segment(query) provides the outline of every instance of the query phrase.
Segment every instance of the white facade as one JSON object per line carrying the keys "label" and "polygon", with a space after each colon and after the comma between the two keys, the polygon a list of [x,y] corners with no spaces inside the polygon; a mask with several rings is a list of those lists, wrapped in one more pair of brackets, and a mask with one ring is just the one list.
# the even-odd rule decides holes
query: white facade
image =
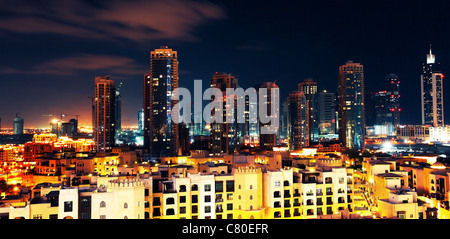
{"label": "white facade", "polygon": [[[208,218],[215,219],[215,184],[214,175],[203,175],[199,174],[187,174],[191,179],[191,186],[195,183],[198,187],[199,192],[198,197],[199,206],[198,210],[199,214],[199,219],[203,219]],[[209,199],[209,201],[206,200]]]}
{"label": "white facade", "polygon": [[63,218],[72,219],[78,219],[79,205],[78,188],[62,188],[61,190],[60,188],[59,199],[59,205],[58,218],[65,219]]}
{"label": "white facade", "polygon": [[92,193],[91,204],[91,219],[144,219],[145,202],[144,193],[145,186],[142,180],[135,178],[133,179],[129,179],[111,180],[108,184],[106,191],[97,191]]}

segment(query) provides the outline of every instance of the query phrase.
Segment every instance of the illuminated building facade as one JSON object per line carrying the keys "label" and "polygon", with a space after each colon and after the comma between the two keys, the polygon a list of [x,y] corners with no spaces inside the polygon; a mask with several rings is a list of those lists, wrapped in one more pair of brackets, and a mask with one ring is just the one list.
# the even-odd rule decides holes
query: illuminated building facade
{"label": "illuminated building facade", "polygon": [[364,149],[365,114],[364,103],[364,74],[363,65],[349,61],[347,63],[339,67],[338,88],[339,121],[339,138],[342,144],[349,149],[353,149],[360,150]]}
{"label": "illuminated building facade", "polygon": [[435,55],[432,53],[430,45],[430,51],[427,55],[427,60],[426,64],[423,64],[423,72],[421,76],[421,90],[422,120],[422,124],[436,126],[444,126],[444,115],[443,92],[443,74],[439,71],[438,67],[439,65],[435,63]]}
{"label": "illuminated building facade", "polygon": [[393,73],[389,73],[385,78],[384,86],[386,91],[386,102],[385,111],[384,124],[389,124],[393,126],[393,130],[394,128],[400,125],[400,114],[401,110],[400,105],[400,93],[399,89],[400,83],[399,77]]}
{"label": "illuminated building facade", "polygon": [[334,134],[336,133],[336,119],[335,98],[335,94],[332,92],[328,92],[325,90],[318,93],[318,104],[319,112],[318,116],[319,128],[319,135],[323,135]]}
{"label": "illuminated building facade", "polygon": [[[266,107],[267,111],[267,115],[271,116],[271,115],[276,113],[271,111],[272,107],[279,109],[280,107],[279,97],[274,97],[275,101],[272,100],[272,89],[275,89],[279,91],[279,86],[272,82],[266,82],[261,85],[259,89],[264,88],[268,89],[267,90],[267,94],[265,103],[266,104],[261,107]],[[260,132],[259,140],[259,144],[261,147],[265,147],[271,149],[275,146],[276,146],[278,142],[278,139],[280,132],[278,128],[277,133],[273,134],[261,134]],[[266,124],[260,123],[260,128],[267,127],[269,126]],[[260,131],[261,133],[261,128]]]}
{"label": "illuminated building facade", "polygon": [[115,129],[116,131],[115,140],[118,141],[118,137],[122,129],[121,117],[122,107],[122,103],[120,89],[122,85],[122,82],[119,82],[118,86],[116,87],[115,94]]}
{"label": "illuminated building facade", "polygon": [[178,56],[177,52],[165,46],[150,52],[150,72],[144,76],[144,146],[149,152],[151,156],[156,157],[177,155],[178,149],[178,126],[172,122],[172,108],[178,102],[171,99],[172,93],[174,89],[178,88],[178,82],[179,78],[178,73]]}
{"label": "illuminated building facade", "polygon": [[114,81],[109,78],[109,76],[95,76],[95,96],[93,104],[93,124],[94,130],[93,135],[96,143],[96,147],[97,151],[106,151],[111,150],[114,145],[115,141],[115,96],[115,85]]}
{"label": "illuminated building facade", "polygon": [[[235,150],[239,142],[239,125],[237,122],[237,100],[235,99],[232,109],[234,112],[234,123],[226,123],[226,115],[231,113],[226,111],[226,99],[224,96],[222,105],[222,110],[213,108],[211,114],[213,116],[217,113],[221,111],[223,112],[223,123],[213,122],[210,124],[211,134],[210,145],[211,153],[216,155],[227,154],[232,154]],[[211,81],[211,88],[217,88],[222,91],[223,95],[226,95],[226,88],[236,89],[238,86],[238,79],[232,74],[217,72],[213,75]]]}
{"label": "illuminated building facade", "polygon": [[317,82],[314,82],[311,78],[307,78],[302,82],[298,84],[298,91],[303,92],[305,96],[308,106],[309,124],[308,122],[309,128],[308,141],[313,142],[317,142],[319,138],[319,115],[318,97]]}
{"label": "illuminated building facade", "polygon": [[14,135],[21,135],[23,134],[24,126],[24,119],[18,116],[18,114],[16,114],[16,116],[13,121]]}
{"label": "illuminated building facade", "polygon": [[309,146],[309,127],[308,104],[304,93],[296,91],[289,94],[287,101],[287,121],[289,145],[289,150],[295,150],[299,149],[303,147]]}

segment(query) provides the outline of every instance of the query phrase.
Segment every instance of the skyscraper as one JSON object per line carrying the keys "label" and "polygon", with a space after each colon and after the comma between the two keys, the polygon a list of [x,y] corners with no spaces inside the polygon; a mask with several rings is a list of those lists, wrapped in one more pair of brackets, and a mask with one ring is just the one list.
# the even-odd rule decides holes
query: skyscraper
{"label": "skyscraper", "polygon": [[400,125],[400,114],[401,110],[400,105],[400,93],[399,89],[400,83],[399,77],[395,74],[393,73],[389,73],[385,78],[385,82],[384,86],[386,91],[386,115],[385,119],[386,123],[392,125],[393,127],[394,128]]}
{"label": "skyscraper", "polygon": [[364,75],[363,66],[359,63],[354,63],[349,60],[346,64],[339,67],[338,86],[339,119],[339,138],[342,144],[349,149],[364,150],[365,121],[364,98]]}
{"label": "skyscraper", "polygon": [[429,54],[427,54],[427,60],[426,64],[423,64],[423,72],[421,76],[421,92],[422,124],[437,126],[444,126],[444,116],[443,93],[443,75],[438,68],[439,64],[435,64],[435,56],[433,53],[432,55],[431,44]]}
{"label": "skyscraper", "polygon": [[317,86],[317,82],[313,81],[311,78],[307,78],[302,82],[298,84],[298,91],[300,91],[304,93],[306,98],[307,103],[308,101],[309,129],[309,141],[313,141],[315,142],[319,140],[319,120],[318,109]]}
{"label": "skyscraper", "polygon": [[335,95],[333,92],[329,92],[325,90],[322,91],[318,93],[318,107],[319,115],[318,113],[319,119],[318,117],[319,127],[319,134],[321,135],[334,134],[336,133],[335,121]]}
{"label": "skyscraper", "polygon": [[114,145],[115,129],[115,85],[114,81],[109,78],[109,76],[95,76],[95,95],[93,103],[93,133],[94,139],[96,143],[96,151],[106,151],[111,150]]}
{"label": "skyscraper", "polygon": [[165,46],[163,46],[150,52],[150,72],[144,76],[144,98],[143,102],[144,108],[144,146],[149,152],[152,157],[169,156],[176,156],[178,151],[179,146],[178,137],[179,139],[178,129],[178,125],[172,121],[172,108],[178,102],[171,99],[172,93],[178,86],[178,56],[177,52]]}
{"label": "skyscraper", "polygon": [[[236,108],[237,101],[235,98],[235,107],[233,107],[235,120],[234,123],[226,123],[226,114],[231,113],[226,111],[226,99],[224,96],[222,105],[223,119],[223,123],[212,122],[210,126],[211,132],[211,144],[210,148],[212,153],[217,155],[224,154],[232,154],[235,150],[239,142],[238,135],[237,111]],[[216,72],[213,76],[211,80],[211,88],[218,88],[225,96],[227,88],[236,89],[238,86],[238,79],[232,74],[226,73]],[[210,114],[214,116],[220,109],[214,109]]]}
{"label": "skyscraper", "polygon": [[[267,90],[267,98],[266,105],[261,107],[266,107],[267,111],[267,115],[271,115],[276,113],[271,111],[271,110],[273,106],[278,109],[280,108],[280,104],[279,100],[276,96],[274,102],[272,99],[272,89],[276,89],[280,88],[273,82],[265,82],[261,85],[260,89],[262,88],[266,88]],[[260,146],[272,149],[271,148],[277,145],[280,132],[278,129],[278,133],[272,134],[261,134],[260,132],[259,142]],[[260,123],[260,127],[268,127],[268,124],[266,124]]]}
{"label": "skyscraper", "polygon": [[24,119],[18,116],[18,113],[16,113],[16,116],[13,121],[13,130],[15,135],[21,135],[23,134],[24,124]]}
{"label": "skyscraper", "polygon": [[115,125],[116,135],[115,137],[117,142],[120,133],[121,131],[121,105],[122,107],[121,100],[121,96],[120,89],[122,85],[122,82],[119,82],[118,86],[116,87],[115,96]]}
{"label": "skyscraper", "polygon": [[309,146],[309,114],[308,105],[305,94],[303,92],[295,91],[290,93],[287,100],[287,124],[289,144],[289,150],[295,150],[299,149],[303,147]]}
{"label": "skyscraper", "polygon": [[[244,110],[245,124],[238,124],[238,125],[243,127],[243,129],[241,130],[245,145],[259,145],[259,138],[260,126],[258,120],[258,116],[256,115],[251,115],[250,113],[252,110],[256,112],[258,112],[258,99],[257,95],[248,95],[250,96],[245,96],[245,108]],[[259,86],[256,86],[255,89],[259,89]]]}
{"label": "skyscraper", "polygon": [[138,122],[138,129],[141,133],[144,129],[144,110],[142,109],[137,112]]}

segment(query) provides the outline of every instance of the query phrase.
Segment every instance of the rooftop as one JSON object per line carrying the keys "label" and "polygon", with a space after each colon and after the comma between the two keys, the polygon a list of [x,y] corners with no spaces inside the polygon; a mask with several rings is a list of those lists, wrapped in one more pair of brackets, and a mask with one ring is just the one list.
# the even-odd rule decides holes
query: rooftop
{"label": "rooftop", "polygon": [[376,175],[384,178],[389,177],[394,177],[399,178],[403,177],[402,175],[391,173],[384,173]]}

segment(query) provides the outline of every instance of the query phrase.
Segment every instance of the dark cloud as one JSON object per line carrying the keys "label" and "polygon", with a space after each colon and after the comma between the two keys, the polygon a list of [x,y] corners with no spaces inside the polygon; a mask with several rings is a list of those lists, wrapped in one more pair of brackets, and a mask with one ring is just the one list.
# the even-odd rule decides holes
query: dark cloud
{"label": "dark cloud", "polygon": [[82,54],[80,55],[56,59],[41,63],[32,67],[29,69],[22,69],[6,68],[0,69],[0,73],[9,74],[39,74],[62,75],[70,75],[80,71],[92,71],[100,73],[119,74],[141,74],[145,68],[137,63],[133,59],[126,57],[118,56],[102,55]]}
{"label": "dark cloud", "polygon": [[219,6],[212,3],[201,1],[182,0],[148,1],[139,0],[131,1],[107,1],[104,6],[98,7],[83,1],[67,0],[63,1],[53,1],[44,8],[40,6],[38,2],[28,1],[26,5],[22,1],[4,5],[0,9],[4,13],[0,20],[0,29],[12,32],[33,34],[42,33],[49,33],[82,38],[101,39],[99,40],[125,39],[141,43],[153,40],[172,40],[170,39],[189,41],[196,40],[194,33],[196,28],[212,20],[218,20],[226,17],[225,10]]}

